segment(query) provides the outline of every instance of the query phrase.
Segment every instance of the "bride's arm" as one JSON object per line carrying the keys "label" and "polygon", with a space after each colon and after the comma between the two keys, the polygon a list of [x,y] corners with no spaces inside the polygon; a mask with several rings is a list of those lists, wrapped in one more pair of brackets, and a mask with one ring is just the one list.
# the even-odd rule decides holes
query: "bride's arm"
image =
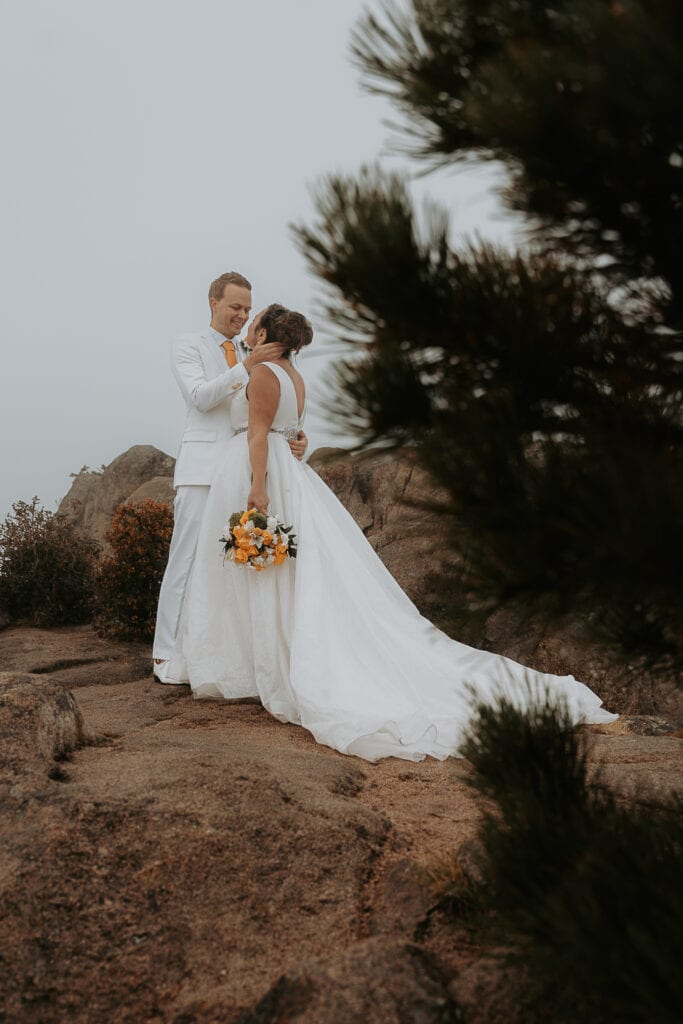
{"label": "bride's arm", "polygon": [[280,384],[275,374],[267,366],[258,366],[252,371],[248,390],[249,404],[248,440],[252,474],[252,485],[247,501],[247,508],[256,508],[263,513],[267,513],[268,499],[266,491],[266,471],[268,456],[268,434],[276,413],[280,396]]}

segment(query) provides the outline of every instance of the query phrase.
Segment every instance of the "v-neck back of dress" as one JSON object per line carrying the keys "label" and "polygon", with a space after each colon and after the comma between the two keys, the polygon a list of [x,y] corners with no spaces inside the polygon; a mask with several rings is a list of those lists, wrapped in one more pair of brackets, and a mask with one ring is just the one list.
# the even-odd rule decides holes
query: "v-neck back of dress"
{"label": "v-neck back of dress", "polygon": [[[291,431],[301,429],[306,413],[306,399],[300,416],[298,410],[298,399],[295,384],[287,372],[274,362],[263,362],[273,371],[280,383],[280,400],[270,429],[279,432]],[[231,421],[235,432],[241,432],[248,426],[249,410],[249,404],[245,389],[244,389],[231,400]]]}

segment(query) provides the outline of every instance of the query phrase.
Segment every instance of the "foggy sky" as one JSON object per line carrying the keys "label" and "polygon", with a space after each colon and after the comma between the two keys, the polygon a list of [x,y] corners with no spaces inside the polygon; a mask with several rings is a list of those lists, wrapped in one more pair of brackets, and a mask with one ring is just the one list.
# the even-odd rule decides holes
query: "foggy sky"
{"label": "foggy sky", "polygon": [[[98,469],[133,444],[148,442],[175,456],[185,411],[169,369],[169,340],[178,332],[200,329],[208,323],[207,287],[222,272],[236,268],[253,281],[256,310],[274,300],[312,315],[317,288],[290,238],[288,224],[311,216],[310,186],[325,172],[352,172],[380,155],[390,134],[381,121],[393,113],[383,101],[364,95],[348,56],[349,31],[365,5],[363,0],[122,0],[114,4],[92,0],[0,0],[0,83],[3,153],[0,169],[2,221],[0,332],[1,345],[0,420],[3,454],[0,477],[0,517],[14,500],[37,496],[51,509],[70,487],[69,473],[87,465]],[[514,238],[514,220],[503,217],[492,188],[500,173],[494,167],[421,179],[414,191],[448,202],[458,236],[473,232],[508,243]],[[331,358],[314,345],[300,361],[314,403],[320,375]],[[314,416],[306,423],[312,446],[335,442],[326,424]],[[384,155],[387,167],[409,166]]]}

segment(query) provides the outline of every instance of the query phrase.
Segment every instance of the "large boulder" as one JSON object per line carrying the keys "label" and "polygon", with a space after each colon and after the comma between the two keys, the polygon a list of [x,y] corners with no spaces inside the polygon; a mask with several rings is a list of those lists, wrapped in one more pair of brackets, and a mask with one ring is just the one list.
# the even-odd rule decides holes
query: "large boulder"
{"label": "large boulder", "polygon": [[44,774],[54,766],[54,762],[62,759],[84,742],[84,731],[82,714],[72,695],[60,682],[25,672],[0,672],[0,729],[3,739],[0,749],[0,765],[5,783],[17,775],[25,778]]}
{"label": "large boulder", "polygon": [[[81,529],[101,544],[110,525],[112,516],[118,505],[127,500],[142,487],[154,481],[153,494],[164,494],[166,500],[171,497],[173,475],[175,462],[173,458],[151,445],[135,445],[116,458],[100,472],[85,470],[77,474],[69,491],[60,504],[58,512],[66,515]],[[143,496],[152,496],[147,492]]]}
{"label": "large boulder", "polygon": [[[413,601],[419,604],[428,589],[429,576],[442,564],[442,545],[437,542],[443,529],[443,521],[435,507],[448,501],[445,493],[437,487],[417,461],[413,450],[405,448],[399,451],[373,450],[354,455],[341,448],[320,448],[311,455],[308,463],[323,479],[351,514],[389,570]],[[458,558],[454,552],[453,563]]]}
{"label": "large boulder", "polygon": [[126,504],[134,504],[146,500],[152,500],[166,505],[172,507],[174,502],[175,494],[175,490],[173,486],[173,477],[157,476],[150,480],[143,483],[127,497]]}

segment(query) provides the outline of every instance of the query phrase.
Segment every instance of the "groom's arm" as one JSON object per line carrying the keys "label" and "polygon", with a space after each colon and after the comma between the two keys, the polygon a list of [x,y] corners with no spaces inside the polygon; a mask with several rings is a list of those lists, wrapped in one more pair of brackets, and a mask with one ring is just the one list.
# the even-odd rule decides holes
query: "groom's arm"
{"label": "groom's arm", "polygon": [[197,342],[183,337],[174,340],[172,354],[172,369],[182,395],[201,412],[207,412],[224,400],[239,392],[249,382],[249,372],[242,362],[211,379],[207,379]]}

